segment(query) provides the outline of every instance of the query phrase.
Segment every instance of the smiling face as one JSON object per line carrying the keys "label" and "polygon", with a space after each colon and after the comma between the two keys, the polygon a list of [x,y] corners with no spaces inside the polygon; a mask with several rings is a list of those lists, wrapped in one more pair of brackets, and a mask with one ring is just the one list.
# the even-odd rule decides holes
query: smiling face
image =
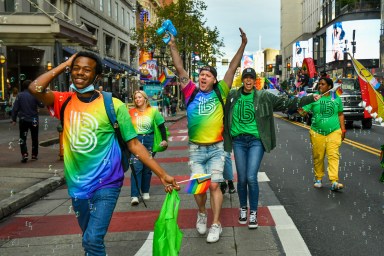
{"label": "smiling face", "polygon": [[208,92],[213,89],[213,86],[216,82],[217,81],[215,77],[211,72],[206,70],[202,70],[199,75],[199,86],[201,91]]}
{"label": "smiling face", "polygon": [[136,108],[144,108],[142,107],[147,106],[147,100],[141,92],[136,92],[134,96],[134,101]]}
{"label": "smiling face", "polygon": [[243,89],[245,93],[248,93],[252,92],[254,85],[255,87],[255,82],[256,80],[252,77],[254,76],[249,75],[245,75],[242,81],[244,86]]}
{"label": "smiling face", "polygon": [[75,59],[74,62],[71,72],[71,77],[73,82],[78,89],[82,89],[85,88],[94,82],[96,75],[96,61],[90,58],[81,56]]}

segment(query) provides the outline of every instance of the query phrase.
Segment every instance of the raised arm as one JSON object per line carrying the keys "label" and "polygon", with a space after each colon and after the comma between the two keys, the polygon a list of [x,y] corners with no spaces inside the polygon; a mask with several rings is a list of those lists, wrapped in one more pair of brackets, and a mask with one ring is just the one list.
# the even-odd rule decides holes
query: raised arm
{"label": "raised arm", "polygon": [[190,80],[187,72],[184,68],[183,66],[183,62],[178,51],[175,41],[175,39],[172,35],[171,38],[171,39],[168,45],[170,48],[171,55],[173,62],[174,65],[179,76],[181,89],[185,88],[187,84],[188,84]]}
{"label": "raised arm", "polygon": [[53,69],[39,76],[39,77],[32,81],[28,88],[31,94],[34,96],[46,106],[52,106],[54,102],[54,96],[52,91],[46,89],[52,80],[62,73],[64,70],[65,72],[66,67],[70,67],[73,60],[76,55],[77,54],[73,54],[70,58]]}
{"label": "raised arm", "polygon": [[240,62],[244,52],[245,48],[247,44],[247,37],[243,30],[240,28],[239,28],[241,35],[242,41],[240,46],[238,50],[233,58],[230,63],[227,72],[226,72],[223,80],[227,83],[227,85],[231,88],[235,73],[238,66]]}

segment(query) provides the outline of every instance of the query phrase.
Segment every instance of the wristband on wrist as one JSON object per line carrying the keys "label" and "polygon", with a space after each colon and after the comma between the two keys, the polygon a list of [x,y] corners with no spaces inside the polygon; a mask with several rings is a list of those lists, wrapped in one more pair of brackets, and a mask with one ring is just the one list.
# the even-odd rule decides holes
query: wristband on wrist
{"label": "wristband on wrist", "polygon": [[342,129],[342,132],[344,133],[348,132],[344,129]]}

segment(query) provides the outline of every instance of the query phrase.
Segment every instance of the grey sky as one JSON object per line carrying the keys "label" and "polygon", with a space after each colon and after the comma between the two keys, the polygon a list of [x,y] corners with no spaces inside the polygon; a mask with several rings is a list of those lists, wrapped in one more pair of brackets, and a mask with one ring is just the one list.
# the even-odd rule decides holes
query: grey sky
{"label": "grey sky", "polygon": [[254,53],[259,50],[259,36],[261,36],[261,49],[269,48],[280,49],[280,0],[208,0],[204,0],[208,7],[204,14],[207,20],[207,24],[210,28],[215,26],[220,30],[220,35],[224,40],[225,48],[221,49],[230,60],[237,50],[241,42],[240,33],[238,28],[241,27],[247,35],[248,39],[248,43],[246,49],[246,54]]}

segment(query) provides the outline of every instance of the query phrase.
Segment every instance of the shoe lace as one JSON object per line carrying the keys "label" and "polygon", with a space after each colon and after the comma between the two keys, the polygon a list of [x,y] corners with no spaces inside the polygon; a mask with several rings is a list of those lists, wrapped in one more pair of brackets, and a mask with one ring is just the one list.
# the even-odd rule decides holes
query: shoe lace
{"label": "shoe lace", "polygon": [[200,224],[206,224],[207,222],[207,216],[205,215],[206,216],[202,216],[200,213],[198,216],[197,223]]}
{"label": "shoe lace", "polygon": [[218,233],[220,230],[220,225],[216,224],[212,224],[211,228],[210,229],[210,233]]}
{"label": "shoe lace", "polygon": [[255,211],[251,211],[250,216],[250,222],[256,222],[256,212]]}
{"label": "shoe lace", "polygon": [[240,212],[240,216],[242,219],[246,218],[247,213],[247,209],[245,208],[241,208]]}

